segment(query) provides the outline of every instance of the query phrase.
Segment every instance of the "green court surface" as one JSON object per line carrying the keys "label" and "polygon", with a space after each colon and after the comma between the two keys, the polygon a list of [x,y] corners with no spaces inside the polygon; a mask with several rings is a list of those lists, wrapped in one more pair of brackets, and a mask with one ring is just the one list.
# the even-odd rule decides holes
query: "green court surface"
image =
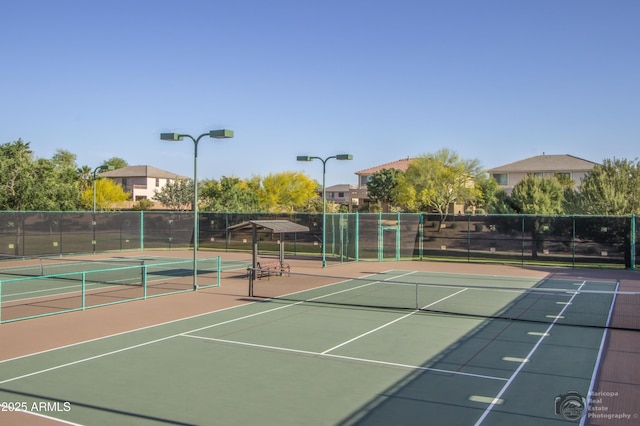
{"label": "green court surface", "polygon": [[491,290],[479,276],[427,274],[423,272],[392,271],[356,280],[345,280],[317,289],[277,299],[268,299],[220,311],[6,361],[0,363],[0,401],[24,402],[28,407],[45,402],[60,403],[35,414],[83,425],[253,425],[551,425],[576,423],[556,412],[558,397],[572,391],[586,396],[592,388],[614,299],[604,292],[615,290],[617,283],[500,278],[498,288],[493,281]]}

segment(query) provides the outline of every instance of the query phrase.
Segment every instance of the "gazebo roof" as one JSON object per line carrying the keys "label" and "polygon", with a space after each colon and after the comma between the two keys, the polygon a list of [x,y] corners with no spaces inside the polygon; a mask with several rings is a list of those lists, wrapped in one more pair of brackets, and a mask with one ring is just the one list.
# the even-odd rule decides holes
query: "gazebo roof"
{"label": "gazebo roof", "polygon": [[252,220],[228,227],[228,230],[237,230],[252,229],[254,224],[259,229],[264,229],[276,233],[308,232],[309,228],[305,226],[294,223],[287,220]]}

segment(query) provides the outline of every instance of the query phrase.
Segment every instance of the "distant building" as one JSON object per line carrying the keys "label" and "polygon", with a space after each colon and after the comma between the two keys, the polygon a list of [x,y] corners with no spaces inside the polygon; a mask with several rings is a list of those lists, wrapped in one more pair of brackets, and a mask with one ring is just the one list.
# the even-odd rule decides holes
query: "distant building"
{"label": "distant building", "polygon": [[[187,179],[189,178],[151,166],[141,165],[129,166],[110,171],[103,172],[99,176],[111,179],[122,186],[125,192],[131,193],[132,204],[143,199],[154,201],[154,196],[156,191],[160,191],[165,185],[176,180]],[[162,208],[162,205],[157,205],[158,208]]]}
{"label": "distant building", "polygon": [[349,211],[351,211],[353,207],[358,205],[358,198],[351,198],[351,193],[357,189],[357,187],[353,185],[345,184],[340,184],[336,185],[330,186],[325,189],[326,195],[326,200],[335,203],[349,206]]}
{"label": "distant building", "polygon": [[570,155],[548,155],[544,154],[525,159],[501,166],[490,169],[489,172],[493,178],[497,181],[500,188],[504,189],[507,193],[511,193],[515,185],[528,175],[532,175],[542,177],[566,177],[573,181],[575,189],[579,188],[581,181],[597,164],[593,162]]}
{"label": "distant building", "polygon": [[410,163],[413,159],[408,157],[399,160],[368,168],[355,172],[358,177],[358,184],[357,188],[351,190],[351,198],[358,200],[358,206],[361,208],[367,208],[371,202],[371,200],[368,194],[367,184],[375,173],[385,169],[394,169],[402,171],[406,171]]}

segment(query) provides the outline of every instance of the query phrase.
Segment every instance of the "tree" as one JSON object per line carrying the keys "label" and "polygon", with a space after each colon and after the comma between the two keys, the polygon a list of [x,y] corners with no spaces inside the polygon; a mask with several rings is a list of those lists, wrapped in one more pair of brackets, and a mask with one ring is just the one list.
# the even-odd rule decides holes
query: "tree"
{"label": "tree", "polygon": [[193,179],[180,179],[169,182],[159,191],[155,191],[153,198],[173,210],[178,210],[183,211],[193,209],[193,200],[194,196]]}
{"label": "tree", "polygon": [[563,213],[563,208],[564,192],[562,184],[554,177],[537,177],[529,175],[516,184],[511,194],[512,204],[517,213],[523,214],[542,215],[553,215]]}
{"label": "tree", "polygon": [[204,209],[217,212],[253,212],[258,211],[259,207],[258,197],[259,181],[257,185],[251,181],[245,181],[235,177],[228,177],[222,176],[220,181],[212,180],[205,181],[202,185],[202,190],[199,192],[203,201]]}
{"label": "tree", "polygon": [[0,146],[0,210],[69,210],[77,208],[79,200],[78,185],[75,172],[75,156],[65,151],[58,151],[52,160],[44,159],[35,159],[29,143],[20,139]]}
{"label": "tree", "polygon": [[52,158],[54,180],[46,185],[50,190],[51,196],[55,201],[53,209],[60,210],[71,210],[80,207],[80,200],[81,188],[86,189],[84,182],[80,180],[77,172],[76,155],[66,150],[58,149]]}
{"label": "tree", "polygon": [[477,196],[471,201],[472,205],[476,207],[478,213],[478,209],[483,209],[487,212],[492,212],[491,208],[499,203],[500,198],[505,191],[499,188],[498,182],[487,174],[480,174],[476,179],[474,183],[477,190]]}
{"label": "tree", "polygon": [[478,160],[465,160],[452,151],[445,148],[433,154],[427,154],[413,160],[409,165],[405,173],[399,176],[399,181],[396,190],[396,200],[409,211],[436,211],[440,216],[438,231],[446,219],[450,207],[453,203],[464,204],[477,198],[479,193],[474,182],[482,173]]}
{"label": "tree", "polygon": [[17,141],[11,142],[0,146],[0,210],[19,210],[26,209],[31,204],[28,198],[33,188],[34,182],[31,172],[33,161],[33,154],[28,144],[19,139]]}
{"label": "tree", "polygon": [[121,158],[117,157],[113,157],[109,159],[105,161],[104,161],[103,165],[112,166],[116,169],[127,167],[128,165],[127,161]]}
{"label": "tree", "polygon": [[589,172],[584,177],[581,184],[579,196],[579,207],[583,214],[596,215],[619,215],[640,214],[640,164],[638,160],[614,159],[604,159],[603,165],[597,165]]}
{"label": "tree", "polygon": [[76,179],[79,185],[79,192],[82,193],[91,185],[92,174],[92,170],[89,166],[85,165],[76,169]]}
{"label": "tree", "polygon": [[[517,213],[529,215],[543,216],[563,214],[564,210],[564,188],[561,182],[555,177],[536,177],[533,175],[529,175],[516,184],[513,189],[511,196],[511,205]],[[545,232],[556,232],[551,228],[551,224],[542,217],[535,217],[529,220],[525,220],[525,230],[531,233],[532,241],[532,245],[531,249],[532,257],[536,258],[539,252],[544,249],[544,240]]]}
{"label": "tree", "polygon": [[303,208],[308,205],[309,201],[318,196],[318,184],[304,173],[300,172],[287,171],[287,172],[274,173],[270,174],[262,179],[260,188],[258,192],[258,198],[262,206],[267,210],[271,212],[276,211],[284,211],[291,212]]}
{"label": "tree", "polygon": [[[109,210],[113,208],[114,204],[129,200],[130,194],[124,191],[124,188],[110,179],[97,179],[95,183],[96,193],[95,191],[96,210]],[[94,197],[92,184],[92,186],[83,192],[81,196],[83,206],[88,209],[92,209]]]}
{"label": "tree", "polygon": [[395,204],[396,200],[396,194],[395,190],[398,184],[398,176],[404,172],[396,169],[383,169],[371,175],[371,180],[367,184],[367,191],[370,198],[382,204],[383,210],[388,211],[390,206]]}
{"label": "tree", "polygon": [[[575,194],[573,204],[578,213],[590,215],[623,215],[640,214],[640,164],[637,160],[615,159],[604,159],[603,165],[597,165],[583,178],[579,193]],[[624,255],[626,268],[632,267],[631,250],[631,231],[629,222],[612,219],[606,233],[601,233],[602,223],[595,223],[579,231],[594,236],[609,244],[613,242]]]}
{"label": "tree", "polygon": [[154,207],[154,203],[150,200],[145,198],[141,199],[136,203],[132,206],[132,210],[137,211],[146,211],[150,210]]}

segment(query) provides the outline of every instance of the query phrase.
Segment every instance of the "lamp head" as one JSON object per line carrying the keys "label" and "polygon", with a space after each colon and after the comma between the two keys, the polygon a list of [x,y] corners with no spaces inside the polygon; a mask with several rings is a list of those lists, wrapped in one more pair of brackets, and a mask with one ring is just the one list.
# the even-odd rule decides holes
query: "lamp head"
{"label": "lamp head", "polygon": [[222,129],[218,130],[211,130],[209,133],[209,137],[218,139],[233,138],[234,136],[234,131],[232,130],[225,129]]}
{"label": "lamp head", "polygon": [[339,160],[351,160],[353,159],[353,155],[349,154],[339,154],[341,155],[336,155],[336,159]]}
{"label": "lamp head", "polygon": [[169,141],[179,141],[183,140],[183,136],[180,135],[176,133],[161,133],[160,139],[162,140]]}
{"label": "lamp head", "polygon": [[307,162],[312,161],[312,157],[310,156],[297,156],[297,161],[303,161]]}

